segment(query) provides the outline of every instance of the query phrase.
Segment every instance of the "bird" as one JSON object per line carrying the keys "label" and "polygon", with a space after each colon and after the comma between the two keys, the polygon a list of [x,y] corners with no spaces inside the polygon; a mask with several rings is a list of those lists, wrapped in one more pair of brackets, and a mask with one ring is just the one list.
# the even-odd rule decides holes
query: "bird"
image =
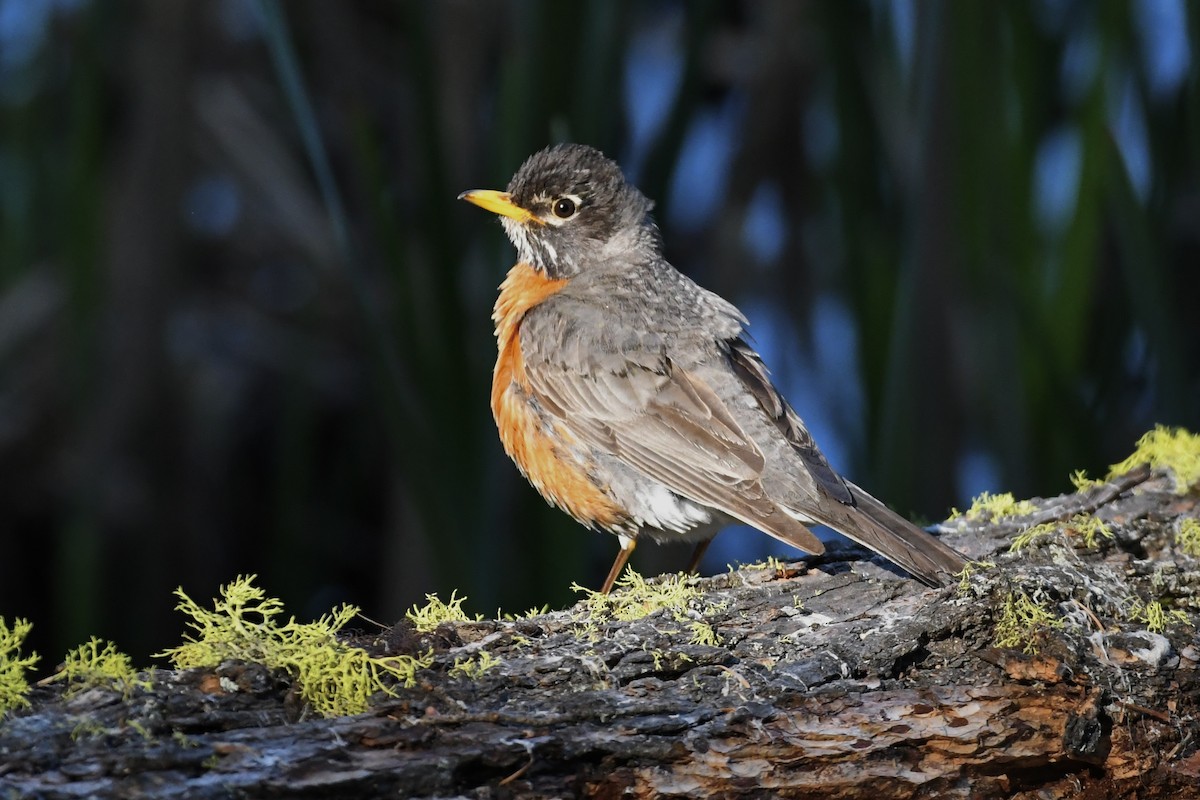
{"label": "bird", "polygon": [[825,546],[808,528],[821,524],[868,548],[930,586],[943,586],[966,565],[964,557],[835,471],[775,384],[747,332],[748,320],[733,304],[696,283],[667,262],[650,200],[626,179],[618,164],[590,145],[560,143],[535,152],[520,166],[504,191],[480,189],[463,192],[458,198],[497,214],[518,258],[501,284],[493,313],[497,350],[490,400],[501,443],[522,474],[545,499],[588,528],[616,534],[621,548],[600,592],[609,594],[639,540],[697,542],[693,566],[716,533],[728,524],[745,523],[808,554],[821,555]]}

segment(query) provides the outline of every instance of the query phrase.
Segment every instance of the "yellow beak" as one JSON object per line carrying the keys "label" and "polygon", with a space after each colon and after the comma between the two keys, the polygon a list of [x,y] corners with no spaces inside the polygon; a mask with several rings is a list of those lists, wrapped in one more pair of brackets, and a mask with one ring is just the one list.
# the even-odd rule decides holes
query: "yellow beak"
{"label": "yellow beak", "polygon": [[458,199],[467,201],[496,214],[511,218],[523,223],[536,222],[540,224],[541,220],[527,210],[515,204],[509,193],[492,190],[470,190],[459,195]]}

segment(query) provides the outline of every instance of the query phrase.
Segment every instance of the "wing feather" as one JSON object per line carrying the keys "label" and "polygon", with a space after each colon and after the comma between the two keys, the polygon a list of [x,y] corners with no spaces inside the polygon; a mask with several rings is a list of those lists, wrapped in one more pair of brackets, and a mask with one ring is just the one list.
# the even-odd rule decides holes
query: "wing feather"
{"label": "wing feather", "polygon": [[744,341],[740,339],[731,343],[730,361],[735,373],[756,398],[760,406],[800,456],[813,480],[827,496],[844,505],[854,505],[854,497],[843,480],[830,465],[816,445],[806,427],[799,417],[779,393],[770,380],[766,366],[756,352]]}
{"label": "wing feather", "polygon": [[626,360],[616,368],[584,370],[545,359],[527,360],[525,370],[530,392],[580,442],[620,457],[624,462],[683,497],[720,510],[808,552],[823,553],[823,546],[803,525],[778,508],[766,494],[760,480],[766,461],[760,448],[748,437],[719,396],[703,380],[664,357],[652,368]]}

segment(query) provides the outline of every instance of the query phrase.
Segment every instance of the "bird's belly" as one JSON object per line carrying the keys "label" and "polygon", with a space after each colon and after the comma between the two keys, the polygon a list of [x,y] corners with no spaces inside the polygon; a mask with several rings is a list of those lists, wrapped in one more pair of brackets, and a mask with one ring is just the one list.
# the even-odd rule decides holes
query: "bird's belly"
{"label": "bird's belly", "polygon": [[494,410],[502,444],[522,473],[546,500],[587,526],[630,536],[644,536],[659,542],[688,542],[708,539],[732,520],[721,512],[680,496],[659,482],[632,472],[607,454],[595,453],[578,443],[554,420],[546,416],[527,396],[518,384],[514,383],[498,395]]}
{"label": "bird's belly", "polygon": [[614,531],[630,531],[632,527],[625,512],[606,491],[602,483],[596,479],[589,465],[579,457],[580,448],[567,431],[537,409],[516,381],[493,393],[493,412],[504,449],[529,481],[549,503],[562,509],[584,525]]}
{"label": "bird's belly", "polygon": [[722,511],[687,498],[670,489],[667,485],[638,471],[613,454],[605,453],[593,453],[598,473],[603,476],[610,493],[624,509],[639,536],[659,542],[693,542],[705,540],[715,535],[719,529],[731,523],[732,519]]}
{"label": "bird's belly", "polygon": [[627,509],[642,534],[656,541],[664,542],[681,541],[701,541],[709,538],[730,521],[724,514],[712,508],[696,503],[673,492],[664,485],[652,480],[646,480],[633,485]]}

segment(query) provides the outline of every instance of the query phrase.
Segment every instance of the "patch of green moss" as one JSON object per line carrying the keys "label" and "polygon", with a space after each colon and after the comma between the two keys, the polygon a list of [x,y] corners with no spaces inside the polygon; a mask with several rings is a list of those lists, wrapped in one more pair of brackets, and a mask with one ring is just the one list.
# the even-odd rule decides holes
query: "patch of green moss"
{"label": "patch of green moss", "polygon": [[1084,546],[1089,549],[1096,547],[1100,537],[1108,539],[1114,538],[1112,531],[1101,519],[1092,514],[1078,514],[1071,519],[1067,526],[1068,531],[1081,539]]}
{"label": "patch of green moss", "polygon": [[125,726],[136,733],[145,740],[152,740],[153,736],[147,727],[141,722],[135,719],[129,719],[125,721]]}
{"label": "patch of green moss", "polygon": [[1076,491],[1081,492],[1103,484],[1104,480],[1092,479],[1088,477],[1085,470],[1079,469],[1072,473],[1069,478]]}
{"label": "patch of green moss", "polygon": [[497,619],[508,621],[514,621],[527,620],[542,616],[550,612],[550,606],[546,604],[540,607],[533,607],[522,613],[515,614],[507,612],[497,611]]}
{"label": "patch of green moss", "polygon": [[457,658],[449,671],[450,677],[462,677],[470,679],[476,679],[503,662],[485,650],[475,656],[464,658]]}
{"label": "patch of green moss", "polygon": [[21,653],[21,647],[32,628],[32,623],[17,617],[11,627],[4,618],[0,616],[0,716],[12,709],[29,707],[29,702],[26,696],[30,689],[25,673],[32,669],[40,658],[35,652],[24,657]]}
{"label": "patch of green moss", "polygon": [[1169,624],[1182,624],[1192,626],[1191,621],[1184,611],[1177,609],[1166,609],[1161,601],[1153,600],[1146,602],[1139,599],[1134,599],[1125,615],[1130,621],[1143,623],[1150,632],[1163,632]]}
{"label": "patch of green moss", "polygon": [[90,688],[107,688],[119,692],[126,698],[132,695],[134,688],[151,689],[151,681],[139,678],[129,656],[117,650],[115,644],[93,636],[88,642],[69,651],[61,668],[50,680],[65,682],[64,695],[70,696]]}
{"label": "patch of green moss", "polygon": [[194,634],[185,637],[185,643],[156,655],[168,657],[176,668],[215,667],[228,659],[255,662],[286,673],[292,678],[302,698],[320,715],[328,717],[360,713],[367,709],[372,696],[380,692],[394,696],[393,684],[413,685],[416,671],[432,664],[432,651],[420,657],[404,655],[376,657],[338,640],[337,634],[359,611],[347,604],[311,623],[298,623],[293,616],[283,622],[283,603],[252,584],[256,576],[240,577],[221,589],[221,596],[213,601],[213,609],[204,609],[179,588],[175,593],[180,599],[177,609],[186,615]]}
{"label": "patch of green moss", "polygon": [[652,584],[632,569],[628,569],[615,583],[615,591],[608,595],[573,584],[572,589],[585,595],[585,602],[591,616],[626,621],[637,620],[663,609],[681,610],[702,597],[693,577],[682,573],[665,577]]}
{"label": "patch of green moss", "polygon": [[956,574],[959,579],[957,589],[957,593],[964,596],[969,590],[972,577],[978,572],[995,567],[995,563],[988,561],[978,561],[972,560],[966,562],[963,568]]}
{"label": "patch of green moss", "polygon": [[1047,630],[1063,628],[1063,621],[1054,615],[1048,607],[1039,603],[1021,590],[1006,595],[1000,615],[996,622],[994,633],[994,643],[996,647],[1010,649],[1020,648],[1027,654],[1037,653],[1039,639]]}
{"label": "patch of green moss", "polygon": [[1191,556],[1200,558],[1200,520],[1189,518],[1179,520],[1175,536],[1178,547],[1185,553]]}
{"label": "patch of green moss", "polygon": [[1052,522],[1046,522],[1027,528],[1014,537],[1010,545],[1009,552],[1015,554],[1030,546],[1040,539],[1051,535],[1055,533],[1057,529],[1056,524]]}
{"label": "patch of green moss", "polygon": [[[1110,481],[1143,464],[1148,464],[1152,469],[1169,471],[1173,476],[1177,493],[1183,494],[1200,481],[1200,435],[1192,433],[1182,428],[1174,428],[1158,425],[1138,440],[1135,451],[1124,460],[1111,466],[1105,480]],[[1071,479],[1080,488],[1098,483],[1087,478],[1085,473],[1079,471]]]}
{"label": "patch of green moss", "polygon": [[997,520],[1005,517],[1020,516],[1032,513],[1037,509],[1029,500],[1016,500],[1011,493],[992,494],[988,492],[984,492],[973,499],[972,504],[966,512],[960,512],[957,508],[953,508],[948,519],[953,520],[961,517],[970,520]]}
{"label": "patch of green moss", "polygon": [[698,645],[716,647],[723,642],[711,624],[701,620],[691,621],[690,627],[691,633],[690,643]]}
{"label": "patch of green moss", "polygon": [[703,603],[703,595],[694,576],[681,573],[662,577],[651,583],[630,567],[617,582],[614,592],[607,595],[573,584],[572,589],[584,594],[588,615],[582,622],[581,633],[588,636],[598,636],[595,622],[603,620],[634,621],[663,610],[669,611],[673,620],[686,628],[691,643],[715,646],[720,645],[721,639],[712,625],[698,616],[718,610],[720,605],[712,603]]}
{"label": "patch of green moss", "polygon": [[171,736],[172,740],[181,747],[186,749],[190,749],[198,747],[199,743],[181,731],[177,730],[173,730]]}
{"label": "patch of green moss", "polygon": [[1083,547],[1090,549],[1096,547],[1101,538],[1112,539],[1114,535],[1109,527],[1099,518],[1090,514],[1077,514],[1065,523],[1047,522],[1032,526],[1018,533],[1011,542],[1009,552],[1015,554],[1045,538],[1054,535],[1061,530],[1078,539]]}
{"label": "patch of green moss", "polygon": [[458,598],[454,590],[448,603],[441,601],[437,594],[426,594],[427,603],[423,606],[413,606],[405,615],[415,627],[418,632],[425,633],[431,632],[444,623],[481,621],[482,615],[471,618],[462,609],[462,603],[468,598],[464,597]]}
{"label": "patch of green moss", "polygon": [[80,739],[97,737],[104,734],[106,731],[105,727],[96,719],[89,716],[79,717],[70,734],[71,741],[79,741]]}

